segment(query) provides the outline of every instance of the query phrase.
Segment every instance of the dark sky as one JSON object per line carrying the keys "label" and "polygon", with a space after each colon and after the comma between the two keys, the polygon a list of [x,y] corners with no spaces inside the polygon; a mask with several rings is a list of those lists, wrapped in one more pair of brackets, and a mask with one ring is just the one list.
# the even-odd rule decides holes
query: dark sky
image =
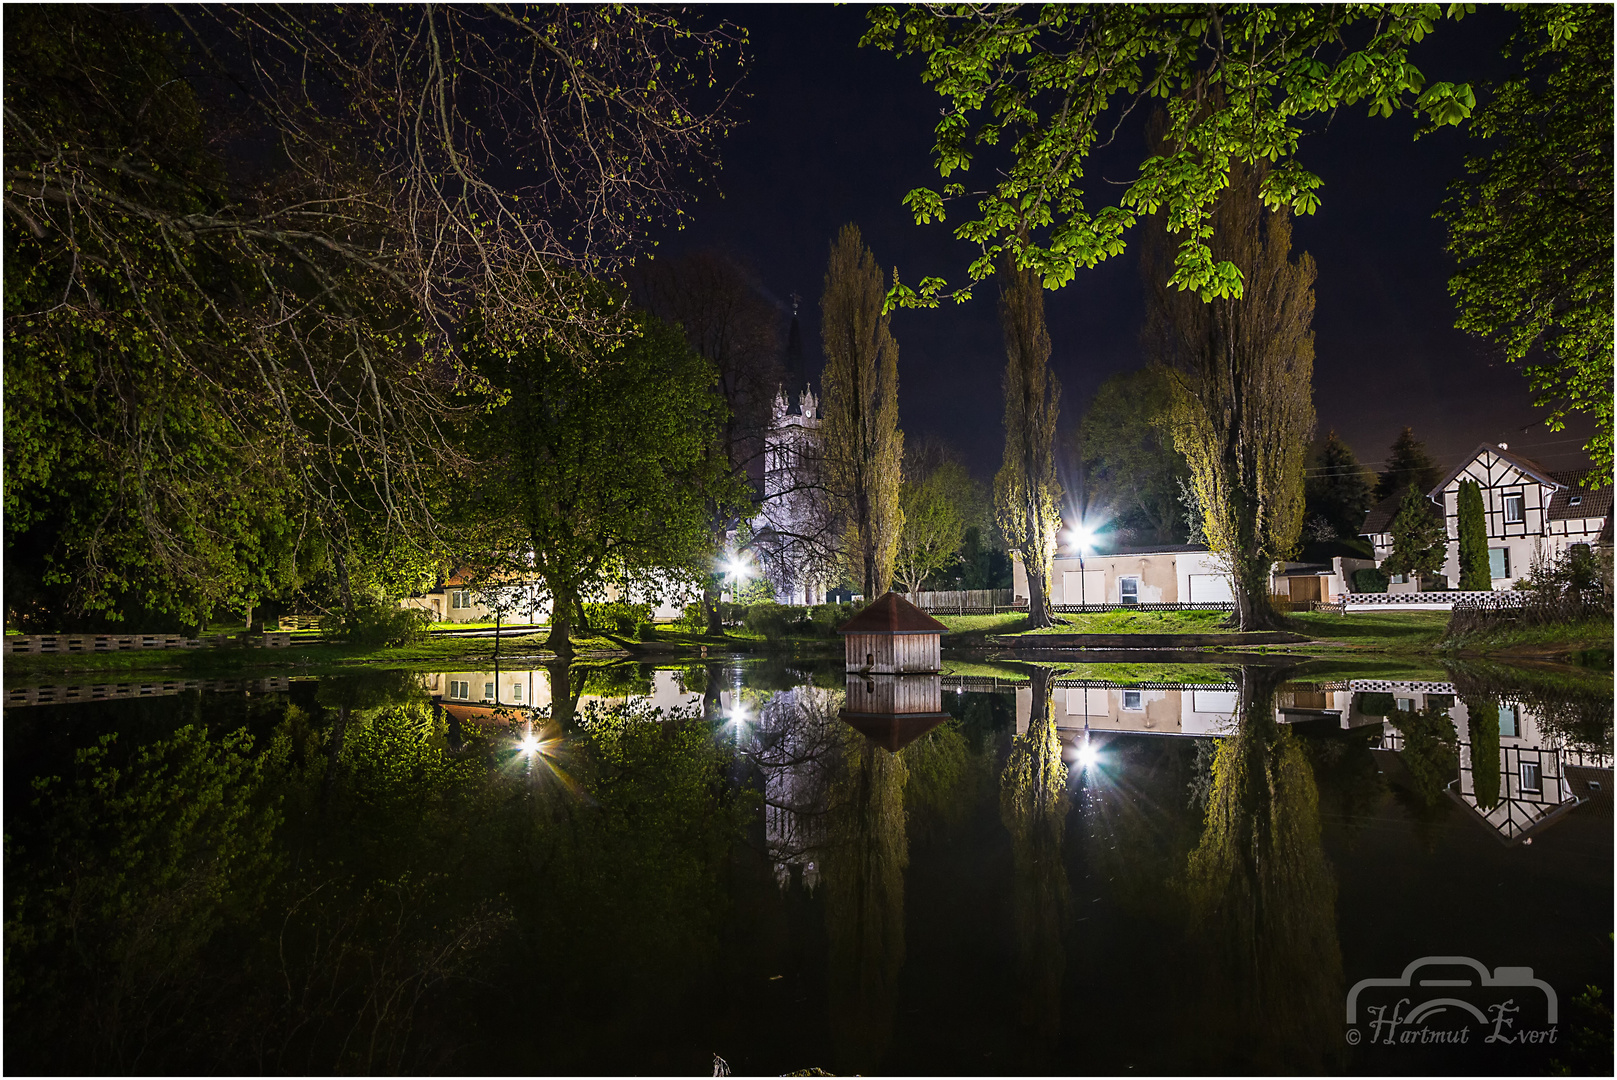
{"label": "dark sky", "polygon": [[[1304,136],[1301,158],[1323,181],[1321,210],[1294,226],[1294,248],[1309,250],[1317,261],[1315,403],[1321,432],[1334,427],[1366,463],[1379,462],[1400,428],[1410,424],[1444,466],[1456,463],[1481,441],[1502,441],[1556,469],[1587,464],[1580,448],[1591,426],[1579,421],[1560,434],[1546,430],[1519,369],[1502,363],[1493,347],[1453,328],[1443,224],[1432,217],[1466,153],[1466,136],[1452,128],[1417,141],[1408,115],[1371,119],[1353,107]],[[857,222],[879,262],[912,284],[932,273],[958,283],[976,249],[951,237],[953,224],[916,226],[900,200],[909,189],[939,184],[931,163],[932,130],[942,100],[918,79],[919,62],[856,46],[865,24],[862,6],[723,7],[722,14],[749,29],[754,50],[741,129],[722,148],[723,168],[695,205],[690,226],[661,244],[665,253],[712,246],[740,256],[784,306],[792,292],[801,293],[805,357],[811,373],[819,370],[818,307],[829,243],[843,222]],[[1000,380],[1004,361],[991,281],[967,305],[897,313],[892,323],[899,353],[901,423],[908,436],[936,435],[956,446],[985,479],[998,467],[1002,446]],[[1063,386],[1063,427],[1070,430],[1106,377],[1142,365],[1138,336],[1145,309],[1133,241],[1129,250],[1046,296],[1055,371]],[[1515,17],[1488,7],[1458,23],[1444,22],[1411,56],[1429,80],[1482,82],[1504,70],[1499,54]],[[1093,199],[1132,179],[1145,146],[1136,130],[1087,169]],[[968,188],[987,184],[980,167],[967,176]]]}

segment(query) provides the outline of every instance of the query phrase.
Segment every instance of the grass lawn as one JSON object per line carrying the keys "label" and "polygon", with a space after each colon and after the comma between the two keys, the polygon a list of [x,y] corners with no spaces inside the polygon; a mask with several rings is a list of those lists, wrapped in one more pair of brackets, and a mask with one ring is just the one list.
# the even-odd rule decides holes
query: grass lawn
{"label": "grass lawn", "polygon": [[1007,612],[991,615],[937,615],[933,616],[947,627],[949,634],[965,634],[1004,633],[1016,632],[1026,625],[1027,618],[1024,613],[1014,612]]}
{"label": "grass lawn", "polygon": [[1347,648],[1387,651],[1400,651],[1435,648],[1445,635],[1449,614],[1442,611],[1416,611],[1412,612],[1372,612],[1343,615],[1319,612],[1293,614],[1290,618],[1299,631],[1317,639],[1338,642]]}
{"label": "grass lawn", "polygon": [[1143,633],[1156,634],[1225,632],[1229,629],[1221,625],[1228,613],[1216,611],[1195,611],[1173,612],[1116,610],[1106,612],[1059,614],[1060,623],[1054,627],[1037,630],[1026,630],[1027,615],[1016,612],[994,615],[945,615],[937,616],[949,629],[950,634],[1112,634]]}

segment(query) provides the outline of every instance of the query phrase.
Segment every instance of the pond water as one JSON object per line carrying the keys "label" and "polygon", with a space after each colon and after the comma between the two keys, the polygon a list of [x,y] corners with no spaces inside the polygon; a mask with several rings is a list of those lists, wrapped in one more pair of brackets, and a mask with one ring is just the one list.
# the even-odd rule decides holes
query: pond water
{"label": "pond water", "polygon": [[1612,992],[1611,676],[1482,666],[1407,674],[1269,664],[1178,666],[1153,678],[1092,668],[951,663],[943,677],[861,678],[816,662],[704,662],[669,668],[524,666],[489,670],[6,688],[7,1072],[197,1072],[712,1073],[717,1058],[734,1073],[931,1073],[1482,1072],[1611,1071],[1611,1025],[1585,991]]}

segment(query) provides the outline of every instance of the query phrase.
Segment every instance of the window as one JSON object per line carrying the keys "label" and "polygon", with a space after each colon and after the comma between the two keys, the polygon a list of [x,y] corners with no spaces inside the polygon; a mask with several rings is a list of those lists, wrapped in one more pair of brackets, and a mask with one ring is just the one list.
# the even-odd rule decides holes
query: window
{"label": "window", "polygon": [[1522,494],[1518,493],[1506,494],[1503,499],[1504,515],[1504,521],[1508,524],[1516,524],[1523,523],[1525,519],[1524,512],[1524,499]]}
{"label": "window", "polygon": [[462,681],[453,680],[449,682],[449,696],[452,698],[458,698],[462,699],[469,698],[469,683]]}
{"label": "window", "polygon": [[1541,767],[1538,762],[1524,761],[1519,762],[1520,789],[1525,793],[1538,793],[1542,791]]}
{"label": "window", "polygon": [[1408,580],[1407,576],[1403,574],[1391,574],[1388,579],[1390,584],[1405,584]]}
{"label": "window", "polygon": [[1516,737],[1518,733],[1517,722],[1517,711],[1515,706],[1502,706],[1499,710],[1499,733],[1501,737]]}
{"label": "window", "polygon": [[1509,550],[1505,548],[1489,548],[1489,554],[1490,576],[1494,579],[1501,579],[1510,577],[1510,567]]}
{"label": "window", "polygon": [[1129,711],[1139,711],[1143,710],[1142,699],[1142,690],[1122,690],[1122,709]]}
{"label": "window", "polygon": [[470,608],[472,605],[467,591],[459,590],[451,592],[451,608]]}
{"label": "window", "polygon": [[1581,506],[1583,499],[1581,495],[1569,495],[1568,502],[1568,507],[1574,507]]}
{"label": "window", "polygon": [[1412,713],[1416,711],[1416,706],[1413,698],[1399,697],[1395,699],[1396,703],[1396,707],[1398,711]]}
{"label": "window", "polygon": [[514,683],[512,689],[512,697],[514,702],[521,703],[523,699],[523,684],[519,683]]}
{"label": "window", "polygon": [[486,700],[495,699],[495,683],[491,682],[484,683],[483,698]]}
{"label": "window", "polygon": [[1120,593],[1120,601],[1123,606],[1137,606],[1139,602],[1138,593],[1140,580],[1136,577],[1124,577],[1119,579]]}

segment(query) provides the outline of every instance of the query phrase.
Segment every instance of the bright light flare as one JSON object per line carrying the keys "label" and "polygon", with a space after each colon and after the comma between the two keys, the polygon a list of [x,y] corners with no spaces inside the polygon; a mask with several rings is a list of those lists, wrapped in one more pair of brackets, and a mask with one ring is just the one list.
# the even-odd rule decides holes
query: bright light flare
{"label": "bright light flare", "polygon": [[1095,530],[1086,524],[1080,523],[1065,531],[1065,535],[1069,545],[1082,552],[1086,552],[1092,548],[1097,534]]}
{"label": "bright light flare", "polygon": [[736,726],[740,726],[748,722],[749,718],[745,705],[737,703],[733,708],[728,718],[728,723]]}
{"label": "bright light flare", "polygon": [[1081,771],[1086,771],[1099,763],[1100,759],[1098,750],[1092,744],[1086,743],[1078,748],[1075,766]]}
{"label": "bright light flare", "polygon": [[754,575],[753,568],[747,560],[740,556],[734,556],[725,560],[721,566],[722,573],[738,583]]}
{"label": "bright light flare", "polygon": [[522,738],[518,744],[518,749],[524,754],[533,754],[539,752],[541,746],[541,742],[535,734],[529,733]]}

